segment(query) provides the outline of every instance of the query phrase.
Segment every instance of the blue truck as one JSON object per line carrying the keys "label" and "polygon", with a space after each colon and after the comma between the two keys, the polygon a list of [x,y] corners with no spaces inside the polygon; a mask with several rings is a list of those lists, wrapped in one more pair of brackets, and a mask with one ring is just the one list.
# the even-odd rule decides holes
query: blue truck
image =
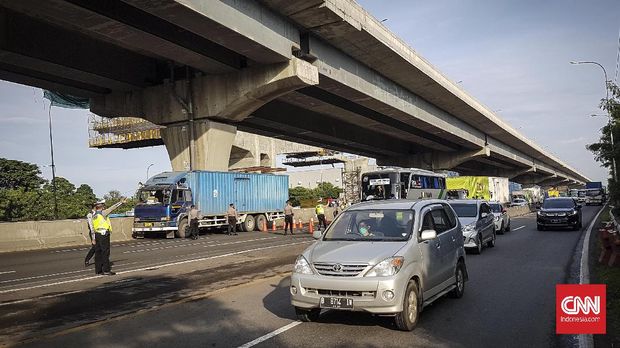
{"label": "blue truck", "polygon": [[204,171],[192,171],[188,172],[165,172],[151,177],[138,191],[139,203],[135,206],[134,215],[133,234],[135,238],[143,238],[146,233],[165,233],[167,238],[184,238],[189,236],[187,215],[192,204],[201,211],[200,228],[220,227],[227,226],[226,212],[230,203],[234,203],[239,214],[238,225],[242,231],[252,231],[263,225],[284,217],[283,209],[288,196],[288,175],[283,175]]}

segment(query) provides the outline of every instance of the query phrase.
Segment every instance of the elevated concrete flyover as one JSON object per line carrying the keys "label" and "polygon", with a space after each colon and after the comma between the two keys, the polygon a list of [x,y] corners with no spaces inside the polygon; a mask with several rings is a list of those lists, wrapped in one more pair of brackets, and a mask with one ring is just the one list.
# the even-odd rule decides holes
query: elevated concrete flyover
{"label": "elevated concrete flyover", "polygon": [[465,174],[498,175],[533,181],[566,180],[580,184],[589,179],[528,140],[443,75],[356,3],[349,0],[168,0],[154,1],[138,0],[110,1],[80,0],[20,1],[0,0],[0,78],[91,97],[91,111],[106,117],[138,116],[168,128],[161,133],[173,163],[175,158],[188,158],[195,169],[222,169],[228,161],[232,139],[238,129],[302,143],[375,157],[380,164],[456,170]]}

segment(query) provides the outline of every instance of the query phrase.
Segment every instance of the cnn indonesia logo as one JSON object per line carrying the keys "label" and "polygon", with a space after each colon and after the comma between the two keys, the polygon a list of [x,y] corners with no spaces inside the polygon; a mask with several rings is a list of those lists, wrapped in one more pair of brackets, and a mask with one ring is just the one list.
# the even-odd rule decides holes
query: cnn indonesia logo
{"label": "cnn indonesia logo", "polygon": [[556,287],[556,334],[606,334],[606,285],[602,284],[586,284],[576,285],[558,284]]}

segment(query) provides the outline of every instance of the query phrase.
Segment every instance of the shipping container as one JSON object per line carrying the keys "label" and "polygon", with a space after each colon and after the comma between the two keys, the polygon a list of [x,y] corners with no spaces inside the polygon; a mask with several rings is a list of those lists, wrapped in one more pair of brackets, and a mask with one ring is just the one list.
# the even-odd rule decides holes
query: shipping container
{"label": "shipping container", "polygon": [[600,182],[587,182],[586,185],[586,189],[599,189],[603,188],[602,182],[598,181]]}
{"label": "shipping container", "polygon": [[136,206],[133,232],[139,236],[143,236],[145,232],[165,232],[168,237],[186,236],[187,215],[192,204],[200,210],[201,216],[199,227],[215,227],[227,225],[226,213],[230,204],[234,204],[239,215],[238,223],[243,230],[250,231],[271,221],[284,217],[283,208],[288,197],[288,176],[281,175],[204,171],[194,171],[190,172],[165,172],[151,177],[138,192],[140,203]]}

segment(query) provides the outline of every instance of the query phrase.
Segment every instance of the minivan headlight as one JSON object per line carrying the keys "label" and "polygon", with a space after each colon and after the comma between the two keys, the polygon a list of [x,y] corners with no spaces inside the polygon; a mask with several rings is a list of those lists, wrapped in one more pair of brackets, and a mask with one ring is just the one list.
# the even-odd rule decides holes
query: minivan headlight
{"label": "minivan headlight", "polygon": [[308,262],[303,255],[299,255],[294,265],[293,272],[293,273],[304,274],[314,274],[314,273]]}
{"label": "minivan headlight", "polygon": [[400,257],[391,257],[382,261],[373,267],[365,276],[368,277],[381,277],[392,276],[398,273],[402,267],[404,262],[404,258],[399,256]]}

